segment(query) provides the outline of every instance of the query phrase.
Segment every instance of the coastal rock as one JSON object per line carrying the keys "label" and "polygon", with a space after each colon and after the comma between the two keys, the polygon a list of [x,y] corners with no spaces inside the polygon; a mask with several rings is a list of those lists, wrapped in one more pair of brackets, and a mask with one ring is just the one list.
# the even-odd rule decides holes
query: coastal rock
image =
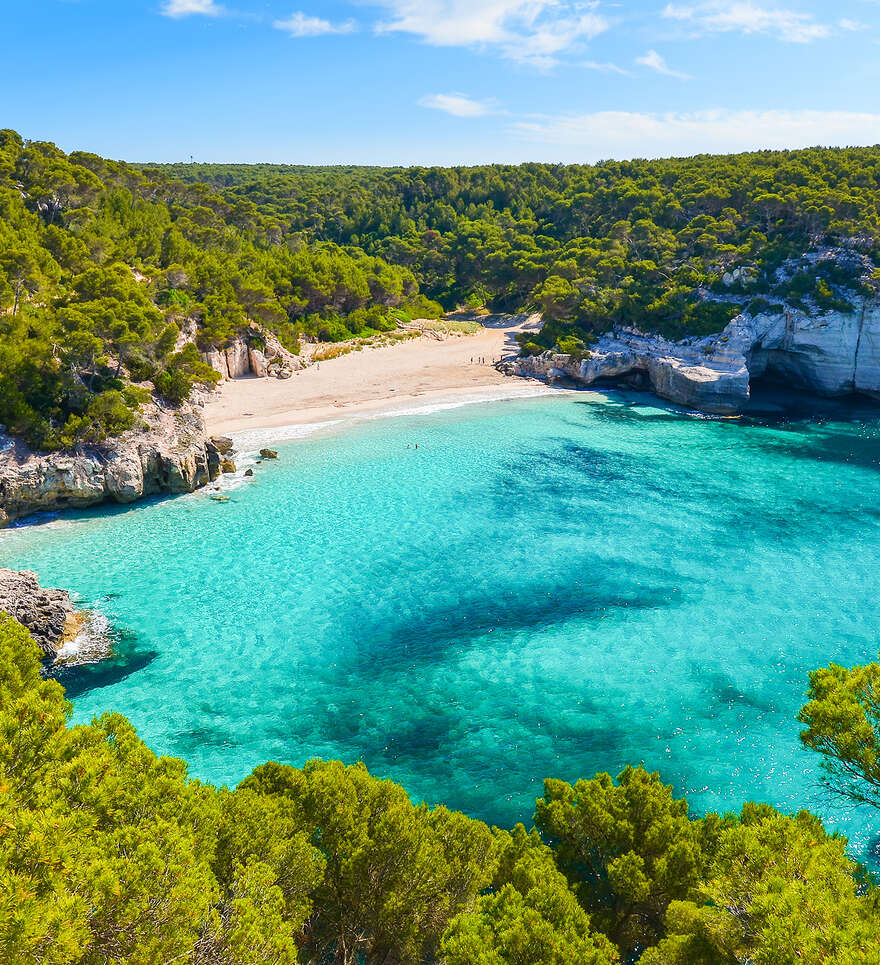
{"label": "coastal rock", "polygon": [[233,340],[225,349],[227,367],[229,378],[234,379],[250,373],[249,351],[246,343],[241,337]]}
{"label": "coastal rock", "polygon": [[209,441],[216,449],[220,453],[225,455],[231,452],[234,444],[232,439],[227,436],[212,436]]}
{"label": "coastal rock", "polygon": [[880,310],[866,311],[862,323],[858,345],[854,375],[854,387],[856,391],[876,399],[880,399]]}
{"label": "coastal rock", "polygon": [[85,507],[108,501],[126,504],[148,495],[191,492],[209,482],[209,455],[204,423],[201,413],[189,407],[169,409],[152,404],[141,410],[148,426],[73,453],[34,454],[20,441],[10,441],[0,452],[0,524],[36,512]]}
{"label": "coastal rock", "polygon": [[65,591],[41,588],[36,573],[0,569],[0,611],[6,612],[20,623],[30,632],[46,658],[54,660],[65,643],[75,638],[82,626],[83,620]]}
{"label": "coastal rock", "polygon": [[[864,355],[863,364],[871,367],[870,352],[863,353],[860,344],[866,320],[876,326],[878,311],[864,307],[854,314],[833,313],[812,317],[799,313],[791,313],[784,316],[758,316],[743,333],[735,332],[741,342],[753,340],[753,331],[758,337],[747,351],[750,369],[754,378],[769,370],[795,384],[829,396],[848,394],[856,391],[856,371],[860,355]],[[877,365],[878,357],[874,352],[873,367]]]}
{"label": "coastal rock", "polygon": [[852,313],[834,312],[813,316],[792,309],[781,314],[739,315],[718,335],[676,342],[624,328],[602,336],[582,358],[550,352],[503,362],[499,369],[509,374],[523,375],[551,381],[563,379],[589,386],[601,380],[627,381],[650,389],[659,397],[682,406],[716,414],[738,414],[749,402],[751,381],[769,374],[795,387],[826,396],[842,396],[858,392],[880,399],[880,303],[865,299]]}
{"label": "coastal rock", "polygon": [[198,326],[195,318],[190,317],[185,319],[181,323],[180,330],[174,348],[174,352],[179,352],[189,343],[195,342],[198,331]]}
{"label": "coastal rock", "polygon": [[259,451],[260,455],[263,459],[272,460],[278,459],[278,453],[276,450],[265,448]]}
{"label": "coastal rock", "polygon": [[259,377],[267,377],[268,373],[267,362],[265,355],[258,349],[250,348],[248,351],[249,369],[252,374]]}
{"label": "coastal rock", "polygon": [[267,374],[273,377],[284,379],[290,378],[295,372],[302,370],[305,366],[304,360],[284,347],[276,335],[268,331],[262,331],[262,336],[264,343],[263,353],[265,357],[267,366]]}
{"label": "coastal rock", "polygon": [[217,479],[223,470],[221,469],[223,457],[210,441],[206,447],[206,451],[209,481],[213,481]]}
{"label": "coastal rock", "polygon": [[206,445],[209,479],[212,481],[228,470],[223,468],[227,462],[234,465],[229,457],[233,450],[233,440],[225,436],[210,437]]}
{"label": "coastal rock", "polygon": [[225,379],[233,379],[252,374],[259,377],[287,378],[304,367],[304,361],[285,348],[275,334],[255,324],[243,334],[236,336],[227,342],[225,346],[200,352],[202,359]]}
{"label": "coastal rock", "polygon": [[224,378],[229,378],[229,371],[225,351],[217,348],[212,348],[202,353],[202,359]]}
{"label": "coastal rock", "polygon": [[144,463],[140,452],[132,448],[122,448],[108,454],[104,467],[103,487],[108,497],[113,501],[124,504],[136,501],[145,492],[144,471]]}

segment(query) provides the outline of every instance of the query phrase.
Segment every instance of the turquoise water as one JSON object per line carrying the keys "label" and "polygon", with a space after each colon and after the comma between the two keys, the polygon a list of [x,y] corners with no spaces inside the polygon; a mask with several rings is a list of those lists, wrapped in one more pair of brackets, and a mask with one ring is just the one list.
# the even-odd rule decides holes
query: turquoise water
{"label": "turquoise water", "polygon": [[818,759],[799,747],[796,713],[803,701],[807,671],[833,660],[849,664],[876,658],[880,634],[880,421],[876,411],[762,425],[690,418],[620,397],[567,394],[382,420],[279,446],[281,460],[256,466],[256,477],[220,502],[201,494],[20,528],[0,537],[2,562],[37,570],[45,584],[69,586],[123,630],[117,661],[67,674],[78,722],[110,709],[126,713],[155,751],[183,756],[197,777],[234,784],[265,758],[300,764],[311,756],[365,761],[374,773],[401,781],[414,798],[441,801],[497,823],[529,819],[544,776],[572,779],[642,761],[687,795],[696,811],[737,808],[746,798],[767,801],[787,811],[808,805],[851,836],[853,851],[865,856],[873,846],[872,814],[847,808],[818,789]]}

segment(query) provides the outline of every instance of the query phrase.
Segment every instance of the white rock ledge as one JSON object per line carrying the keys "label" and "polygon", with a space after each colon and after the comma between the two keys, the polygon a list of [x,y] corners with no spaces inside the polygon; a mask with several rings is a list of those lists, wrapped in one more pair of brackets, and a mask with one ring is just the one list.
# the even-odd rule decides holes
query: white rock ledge
{"label": "white rock ledge", "polygon": [[616,330],[600,338],[584,360],[549,352],[538,356],[516,358],[501,364],[506,373],[551,381],[563,378],[587,386],[599,381],[641,378],[656,395],[675,404],[709,413],[729,415],[741,413],[750,399],[750,381],[770,373],[798,388],[833,397],[858,393],[880,399],[880,302],[866,299],[852,313],[832,312],[815,316],[792,310],[778,315],[736,316],[720,335],[675,342],[629,329]]}

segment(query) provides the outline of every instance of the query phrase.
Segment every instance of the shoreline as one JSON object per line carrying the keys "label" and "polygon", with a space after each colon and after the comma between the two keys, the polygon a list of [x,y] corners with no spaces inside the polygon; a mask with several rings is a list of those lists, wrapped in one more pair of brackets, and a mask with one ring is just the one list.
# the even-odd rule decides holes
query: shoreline
{"label": "shoreline", "polygon": [[399,410],[428,408],[435,405],[464,404],[471,398],[477,401],[536,394],[536,382],[521,382],[496,370],[494,362],[518,350],[514,336],[540,324],[534,317],[487,318],[481,331],[473,335],[449,335],[440,339],[425,336],[395,345],[353,351],[332,360],[316,363],[284,380],[251,376],[224,382],[204,405],[203,413],[209,436],[229,435],[240,436],[243,432],[276,429],[379,417]]}
{"label": "shoreline", "polygon": [[482,392],[464,389],[439,389],[433,392],[354,403],[344,408],[330,411],[315,409],[302,411],[300,418],[289,421],[281,421],[291,413],[281,413],[256,425],[229,429],[228,433],[240,455],[251,454],[267,443],[283,443],[344,430],[360,424],[379,420],[424,415],[474,405],[545,397],[578,390],[552,387],[534,380],[521,379],[521,385],[488,387]]}

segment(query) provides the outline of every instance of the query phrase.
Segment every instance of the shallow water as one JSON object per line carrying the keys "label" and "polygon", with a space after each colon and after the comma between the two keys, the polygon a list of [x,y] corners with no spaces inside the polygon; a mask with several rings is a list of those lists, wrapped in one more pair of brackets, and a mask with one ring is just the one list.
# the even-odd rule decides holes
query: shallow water
{"label": "shallow water", "polygon": [[311,756],[365,761],[374,773],[401,781],[414,798],[441,801],[497,823],[528,821],[545,775],[572,779],[642,761],[689,797],[695,811],[737,808],[745,799],[765,800],[789,812],[808,805],[849,836],[855,854],[872,851],[876,817],[826,796],[818,787],[818,760],[799,746],[797,720],[809,670],[833,660],[848,664],[874,659],[880,644],[880,416],[834,406],[823,418],[782,418],[772,425],[691,418],[628,399],[584,393],[480,405],[380,421],[280,445],[280,461],[256,466],[256,476],[220,502],[201,494],[14,529],[0,538],[0,560],[39,571],[43,584],[68,586],[124,631],[116,661],[66,674],[78,722],[110,709],[124,712],[155,751],[185,757],[194,776],[234,784],[265,758],[300,764]]}

